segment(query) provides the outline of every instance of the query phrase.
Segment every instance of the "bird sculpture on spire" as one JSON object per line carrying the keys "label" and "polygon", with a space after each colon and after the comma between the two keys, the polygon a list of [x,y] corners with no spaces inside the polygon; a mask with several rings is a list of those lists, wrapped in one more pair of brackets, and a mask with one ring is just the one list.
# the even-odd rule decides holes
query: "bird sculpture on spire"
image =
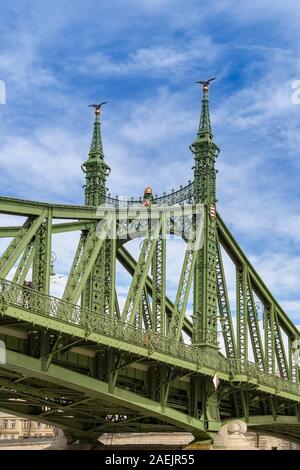
{"label": "bird sculpture on spire", "polygon": [[215,78],[212,78],[208,80],[203,80],[197,81],[194,83],[198,84],[198,83],[202,85],[203,91],[207,92],[209,87],[210,82],[217,79],[217,77],[213,77]]}
{"label": "bird sculpture on spire", "polygon": [[89,107],[93,107],[95,110],[95,114],[98,115],[99,115],[101,111],[101,107],[105,104],[109,102],[106,101],[104,102],[103,102],[99,104],[93,104],[89,105]]}

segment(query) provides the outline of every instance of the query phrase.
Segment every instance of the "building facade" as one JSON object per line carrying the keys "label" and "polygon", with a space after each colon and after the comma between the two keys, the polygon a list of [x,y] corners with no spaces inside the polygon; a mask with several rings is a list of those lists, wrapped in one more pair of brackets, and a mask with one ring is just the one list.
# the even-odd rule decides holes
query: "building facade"
{"label": "building facade", "polygon": [[52,426],[23,418],[17,417],[13,415],[2,413],[0,413],[0,440],[24,439],[29,438],[53,438],[55,435],[55,428]]}

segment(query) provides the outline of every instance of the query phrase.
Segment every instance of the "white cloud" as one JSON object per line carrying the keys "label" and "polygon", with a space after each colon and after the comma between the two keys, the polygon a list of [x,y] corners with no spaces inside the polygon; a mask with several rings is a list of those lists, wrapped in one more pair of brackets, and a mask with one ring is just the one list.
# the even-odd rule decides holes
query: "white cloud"
{"label": "white cloud", "polygon": [[124,59],[116,59],[100,51],[88,57],[85,63],[80,65],[80,71],[85,74],[88,73],[91,68],[102,76],[115,76],[145,74],[152,76],[166,74],[176,76],[182,72],[182,69],[191,68],[194,61],[202,61],[202,66],[213,63],[220,51],[220,46],[218,47],[213,43],[209,37],[203,36],[199,36],[186,44],[174,45],[162,45],[138,48]]}

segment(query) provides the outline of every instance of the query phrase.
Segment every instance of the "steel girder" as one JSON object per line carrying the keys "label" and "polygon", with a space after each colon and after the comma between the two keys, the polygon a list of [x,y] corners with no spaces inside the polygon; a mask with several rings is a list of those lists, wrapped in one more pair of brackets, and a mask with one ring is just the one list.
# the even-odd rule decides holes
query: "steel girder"
{"label": "steel girder", "polygon": [[219,313],[225,347],[226,351],[226,355],[228,359],[235,359],[237,356],[234,333],[233,328],[231,316],[230,307],[228,296],[224,270],[221,251],[221,247],[217,235],[217,243],[216,270],[218,289],[218,299]]}
{"label": "steel girder", "polygon": [[65,300],[72,303],[77,303],[78,300],[82,292],[102,247],[104,240],[106,239],[114,219],[112,215],[108,217],[106,222],[99,232],[97,231],[96,226],[92,226],[87,234],[83,233],[80,239],[78,247],[64,293],[63,298]]}
{"label": "steel girder", "polygon": [[196,260],[199,255],[200,241],[203,235],[203,218],[197,227],[195,223],[194,223],[191,228],[190,240],[186,248],[181,274],[172,316],[169,324],[168,335],[169,337],[179,341],[181,336],[184,318],[188,301],[190,290],[194,275]]}
{"label": "steel girder", "polygon": [[160,337],[157,333],[147,332],[147,344],[144,338],[143,330],[139,330],[121,322],[113,325],[103,316],[38,292],[31,292],[30,302],[24,302],[24,294],[26,289],[6,281],[1,281],[1,309],[4,315],[17,320],[21,318],[29,324],[75,337],[89,340],[95,343],[126,352],[191,371],[196,372],[213,377],[217,370],[220,379],[229,380],[251,383],[264,392],[300,402],[299,386],[286,380],[262,372],[252,363],[241,364],[238,359],[230,362],[221,356],[205,350],[200,350],[171,339]]}
{"label": "steel girder", "polygon": [[271,374],[275,374],[276,370],[275,369],[275,336],[274,332],[275,316],[275,311],[274,304],[270,306],[264,306],[264,321],[265,343],[265,353],[266,367],[266,371]]}
{"label": "steel girder", "polygon": [[[124,246],[120,246],[117,252],[117,258],[120,262],[131,275],[133,275],[135,271],[136,267],[136,262],[129,252],[128,252]],[[169,296],[165,296],[165,303],[166,313],[168,317],[171,317],[174,309],[174,305],[168,297]],[[184,317],[183,327],[183,331],[190,337],[192,336],[192,326],[191,321]],[[153,296],[152,291],[153,293],[153,281],[151,277],[147,276],[145,284],[148,291]]]}
{"label": "steel girder", "polygon": [[[246,277],[246,288],[245,281],[236,284],[242,287],[236,290],[239,292],[238,301],[240,304],[248,290],[248,303],[247,308],[251,302],[251,293],[249,294],[248,284],[251,283],[251,291],[253,291],[262,299],[264,306],[264,320],[266,327],[264,333],[266,370],[274,370],[275,364],[274,355],[277,359],[278,367],[281,368],[280,372],[283,377],[291,377],[291,381],[297,381],[298,374],[295,366],[292,362],[292,356],[291,354],[293,341],[298,338],[295,328],[284,314],[263,285],[248,261],[226,230],[219,216],[218,217],[218,237],[231,257],[236,262],[238,274],[244,273],[243,276]],[[19,263],[17,272],[23,270],[22,263],[27,259],[27,266],[23,273],[29,269],[31,262],[27,258],[26,251],[29,253],[31,243],[35,241],[39,229],[37,228],[33,235],[26,233],[26,241],[23,240],[23,257]],[[83,227],[82,223],[72,222],[73,223],[59,224],[59,232],[67,231]],[[240,350],[247,339],[247,332],[244,339],[239,323],[242,315],[238,315],[237,320],[238,325],[237,340]],[[288,362],[284,357],[286,357],[284,344],[280,339],[280,327],[288,336],[289,341]],[[276,309],[278,321],[278,329],[269,318],[268,320],[270,307]],[[45,219],[50,227],[50,217],[47,215],[52,213],[53,207],[49,208],[40,217],[41,225],[45,224]],[[153,285],[153,280],[147,275],[145,285],[150,295]],[[166,297],[166,312],[168,312],[168,316],[173,313],[174,309]],[[245,353],[248,347],[244,347],[242,353],[238,352],[238,357],[242,360],[246,360]],[[91,220],[83,222],[86,229],[94,225]],[[130,262],[126,262],[129,270],[135,269],[135,262]],[[222,283],[219,283],[217,293],[223,293]],[[125,249],[120,246],[118,256]],[[54,223],[51,230],[52,234],[56,230]],[[187,319],[184,319],[184,327],[188,324]],[[147,297],[143,296],[144,304]],[[272,344],[274,344],[276,351],[273,349]],[[144,325],[146,314],[144,313]],[[274,336],[271,330],[274,329]],[[229,335],[225,335],[226,340]],[[242,277],[239,274],[238,279]],[[243,329],[247,331],[248,327]],[[145,308],[144,312],[148,312]]]}
{"label": "steel girder", "polygon": [[237,311],[236,309],[237,317],[237,353],[240,358],[242,362],[248,361],[248,324],[247,303],[247,299],[246,295],[247,289],[247,269],[246,265],[241,265],[236,267],[236,299]]}
{"label": "steel girder", "polygon": [[159,236],[162,226],[162,220],[160,219],[155,221],[155,226],[151,228],[148,235],[144,241],[141,250],[138,262],[124,307],[122,315],[122,321],[127,321],[130,326],[134,323],[135,315],[140,302],[143,290],[144,289],[147,276],[156,247]]}
{"label": "steel girder", "polygon": [[299,331],[285,313],[271,293],[253,267],[248,259],[239,246],[218,213],[217,225],[218,233],[220,241],[229,255],[238,267],[245,265],[249,273],[253,289],[266,304],[273,304],[276,308],[281,325],[285,331],[289,333],[296,338],[299,338]]}
{"label": "steel girder", "polygon": [[153,282],[152,301],[152,316],[153,322],[152,329],[164,335],[166,334],[166,304],[165,300],[166,296],[166,238],[165,221],[162,217],[162,229],[157,242],[152,262],[152,278]]}
{"label": "steel girder", "polygon": [[130,392],[116,387],[113,394],[109,392],[109,384],[95,379],[52,364],[49,368],[47,372],[41,370],[41,365],[40,360],[18,353],[12,351],[8,351],[6,364],[4,365],[4,369],[8,368],[24,375],[73,390],[83,393],[86,397],[97,398],[108,402],[123,408],[135,411],[145,416],[151,416],[159,419],[176,426],[180,429],[185,429],[200,437],[207,438],[209,437],[204,430],[201,421],[169,407],[162,407],[161,404]]}
{"label": "steel girder", "polygon": [[34,254],[34,244],[35,243],[31,242],[26,247],[17,268],[15,273],[12,279],[12,282],[16,284],[23,285],[24,282],[29,270],[33,260]]}
{"label": "steel girder", "polygon": [[[294,362],[292,353],[295,341],[299,340],[299,332],[283,311],[272,295],[262,281],[250,263],[229,232],[221,218],[218,216],[218,233],[221,241],[229,255],[237,267],[236,287],[237,291],[237,331],[238,353],[243,361],[248,355],[247,337],[249,332],[251,338],[253,354],[260,368],[265,370],[272,374],[276,374],[276,363],[278,368],[278,372],[281,376],[286,378],[290,377],[293,382],[299,380],[299,372],[296,372],[296,366]],[[265,348],[263,352],[263,343],[257,317],[256,306],[254,300],[254,292],[257,296],[263,305],[264,343]],[[282,336],[284,332],[288,340],[288,345],[285,345]],[[286,349],[288,349],[288,361]]]}
{"label": "steel girder", "polygon": [[21,254],[25,249],[27,245],[32,239],[36,233],[43,222],[46,216],[46,211],[43,211],[41,215],[34,219],[29,217],[3,254],[0,259],[0,276],[6,277],[11,270]]}
{"label": "steel girder", "polygon": [[274,332],[275,354],[276,354],[278,369],[279,367],[280,376],[286,378],[286,380],[289,376],[289,372],[288,365],[286,357],[285,350],[281,333],[277,314],[276,310],[275,309],[274,328]]}
{"label": "steel girder", "polygon": [[255,362],[261,370],[265,370],[265,362],[264,355],[259,327],[257,309],[254,300],[251,282],[248,272],[247,285],[247,291],[246,295],[247,301],[248,323],[249,329],[252,345],[252,350],[255,358]]}
{"label": "steel girder", "polygon": [[35,235],[34,249],[34,253],[32,271],[32,279],[34,288],[47,294],[49,293],[50,282],[51,262],[51,247],[52,235],[51,231],[52,227],[52,222],[51,209],[48,212],[46,221],[41,224],[37,231]]}
{"label": "steel girder", "polygon": [[203,247],[197,253],[194,277],[194,301],[193,324],[193,344],[210,347],[214,349],[218,349],[217,340],[217,288],[216,265],[216,220],[210,217],[209,213],[209,209],[206,205],[204,219],[204,240]]}

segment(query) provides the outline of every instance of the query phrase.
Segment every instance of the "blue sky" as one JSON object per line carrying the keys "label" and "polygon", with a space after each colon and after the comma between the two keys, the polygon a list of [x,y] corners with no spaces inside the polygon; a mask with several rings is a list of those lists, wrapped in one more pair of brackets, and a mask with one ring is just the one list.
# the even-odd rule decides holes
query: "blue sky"
{"label": "blue sky", "polygon": [[211,88],[210,102],[214,138],[221,150],[218,162],[218,209],[251,261],[294,321],[300,324],[300,183],[300,106],[292,103],[292,82],[300,79],[299,29],[300,5],[297,1],[263,0],[217,0],[213,2],[196,0],[115,0],[105,1],[52,0],[50,4],[44,0],[0,0],[0,79],[6,83],[7,103],[0,106],[0,174],[1,194],[23,198],[71,203],[82,203],[83,197],[81,164],[86,158],[90,142],[92,118],[88,103],[109,100],[102,115],[102,133],[106,159],[112,170],[109,183],[112,194],[141,196],[144,186],[150,184],[158,194],[175,188],[192,178],[192,156],[188,148],[194,139],[198,124],[200,107],[200,93],[193,81],[213,76],[220,77]]}

